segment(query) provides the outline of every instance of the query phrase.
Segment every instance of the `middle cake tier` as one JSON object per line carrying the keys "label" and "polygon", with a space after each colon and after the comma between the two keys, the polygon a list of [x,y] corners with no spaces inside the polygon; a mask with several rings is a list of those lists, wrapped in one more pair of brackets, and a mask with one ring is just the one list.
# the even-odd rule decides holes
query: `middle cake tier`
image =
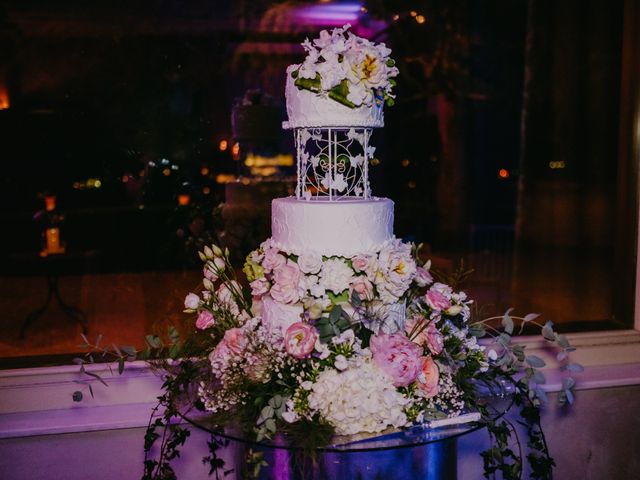
{"label": "middle cake tier", "polygon": [[377,252],[393,239],[394,203],[388,198],[372,198],[368,200],[354,199],[344,199],[335,202],[298,200],[294,197],[273,199],[272,206],[272,240],[280,250],[297,255],[304,253],[318,253],[325,256],[335,256],[352,257],[359,254]]}

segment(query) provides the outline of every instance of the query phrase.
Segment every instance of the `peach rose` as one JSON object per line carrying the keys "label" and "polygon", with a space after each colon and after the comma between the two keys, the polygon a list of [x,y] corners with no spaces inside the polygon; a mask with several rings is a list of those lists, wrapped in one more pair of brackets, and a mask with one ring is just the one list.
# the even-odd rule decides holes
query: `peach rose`
{"label": "peach rose", "polygon": [[426,398],[431,398],[435,396],[439,393],[439,369],[432,357],[423,357],[422,369],[418,377],[418,386],[426,396]]}

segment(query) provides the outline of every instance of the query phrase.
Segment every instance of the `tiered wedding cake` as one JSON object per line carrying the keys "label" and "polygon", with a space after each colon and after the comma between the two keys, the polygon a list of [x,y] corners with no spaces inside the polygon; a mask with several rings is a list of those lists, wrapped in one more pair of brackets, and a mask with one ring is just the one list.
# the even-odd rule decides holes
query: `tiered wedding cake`
{"label": "tiered wedding cake", "polygon": [[[410,254],[410,247],[395,239],[393,232],[394,206],[391,199],[372,197],[368,180],[368,166],[375,149],[369,143],[372,127],[383,127],[383,101],[391,99],[392,77],[398,73],[389,57],[390,49],[348,33],[347,28],[322,33],[320,38],[303,44],[308,54],[304,63],[287,68],[286,97],[288,120],[282,126],[295,132],[298,177],[295,197],[275,199],[272,204],[272,236],[260,249],[270,258],[261,265],[271,271],[278,262],[295,262],[304,278],[302,287],[290,292],[269,283],[263,278],[253,282],[254,293],[262,297],[261,315],[265,323],[279,327],[283,332],[293,323],[301,319],[305,311],[313,310],[317,316],[331,305],[332,299],[341,297],[342,308],[354,314],[349,302],[354,289],[367,303],[368,315],[377,319],[385,332],[392,333],[402,328],[405,314],[404,301],[400,301],[417,270]],[[391,263],[385,271],[368,269],[372,257]],[[390,285],[389,275],[395,276]]]}
{"label": "tiered wedding cake", "polygon": [[367,171],[375,150],[370,143],[372,128],[383,126],[383,105],[394,103],[391,92],[397,71],[384,44],[374,44],[347,31],[348,27],[322,32],[317,40],[303,42],[308,55],[302,64],[288,67],[286,94],[288,117],[285,127],[294,131],[298,175],[295,196],[272,201],[272,237],[248,255],[243,270],[251,287],[248,292],[234,278],[228,252],[214,245],[200,253],[204,264],[203,294],[189,294],[185,300],[186,311],[198,313],[196,328],[202,331],[210,369],[197,385],[202,408],[230,419],[250,420],[259,440],[280,430],[307,434],[310,429],[343,435],[405,427],[417,422],[459,415],[463,406],[463,392],[456,384],[486,366],[486,357],[466,325],[470,313],[465,294],[432,280],[428,264],[418,265],[412,247],[393,236],[393,201],[372,196]]}

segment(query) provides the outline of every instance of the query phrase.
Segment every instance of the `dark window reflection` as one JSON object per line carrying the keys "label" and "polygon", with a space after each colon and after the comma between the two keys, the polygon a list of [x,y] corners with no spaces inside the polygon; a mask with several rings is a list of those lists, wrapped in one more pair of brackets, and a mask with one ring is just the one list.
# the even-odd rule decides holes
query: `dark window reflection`
{"label": "dark window reflection", "polygon": [[[104,333],[116,342],[139,344],[146,331],[184,320],[179,307],[185,292],[198,284],[196,249],[214,239],[236,248],[238,259],[269,235],[269,200],[291,191],[291,133],[282,131],[285,67],[301,59],[300,41],[321,29],[351,23],[356,33],[389,43],[401,69],[396,106],[386,111],[386,129],[374,133],[381,163],[372,170],[373,190],[396,201],[396,235],[423,244],[436,269],[451,273],[462,259],[474,272],[467,289],[491,313],[515,306],[522,313],[535,310],[573,330],[629,327],[633,315],[637,187],[629,188],[629,175],[635,168],[619,142],[629,142],[629,127],[620,123],[620,105],[625,103],[623,51],[632,47],[623,43],[623,2],[466,1],[384,2],[103,2],[98,5],[68,0],[45,6],[35,1],[7,1],[0,9],[0,223],[0,304],[5,337],[0,343],[0,357],[11,366],[10,357],[73,353],[82,326],[53,303],[19,338],[24,319],[47,299],[47,277],[54,269],[62,299],[87,314],[90,334]],[[243,105],[250,123],[231,125],[233,106]],[[54,233],[66,252],[42,258]],[[224,185],[239,173],[250,179],[243,184]],[[45,198],[54,196],[55,209],[46,210]]]}

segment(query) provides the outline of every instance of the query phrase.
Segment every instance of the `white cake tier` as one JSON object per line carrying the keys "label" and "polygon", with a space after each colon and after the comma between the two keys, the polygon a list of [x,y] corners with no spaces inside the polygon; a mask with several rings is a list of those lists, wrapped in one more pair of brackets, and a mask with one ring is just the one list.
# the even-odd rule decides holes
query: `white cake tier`
{"label": "white cake tier", "polygon": [[314,200],[299,200],[294,197],[273,199],[272,206],[272,240],[279,249],[291,254],[318,253],[325,256],[335,256],[352,257],[358,254],[377,252],[393,238],[394,203],[389,199],[375,197],[369,200],[355,199],[343,199],[333,202]]}
{"label": "white cake tier", "polygon": [[364,106],[356,108],[350,108],[325,96],[306,90],[301,90],[294,85],[295,80],[291,77],[291,72],[297,69],[300,65],[292,65],[287,68],[287,77],[285,91],[288,121],[283,123],[283,128],[326,127],[384,127],[383,110],[383,105]]}

